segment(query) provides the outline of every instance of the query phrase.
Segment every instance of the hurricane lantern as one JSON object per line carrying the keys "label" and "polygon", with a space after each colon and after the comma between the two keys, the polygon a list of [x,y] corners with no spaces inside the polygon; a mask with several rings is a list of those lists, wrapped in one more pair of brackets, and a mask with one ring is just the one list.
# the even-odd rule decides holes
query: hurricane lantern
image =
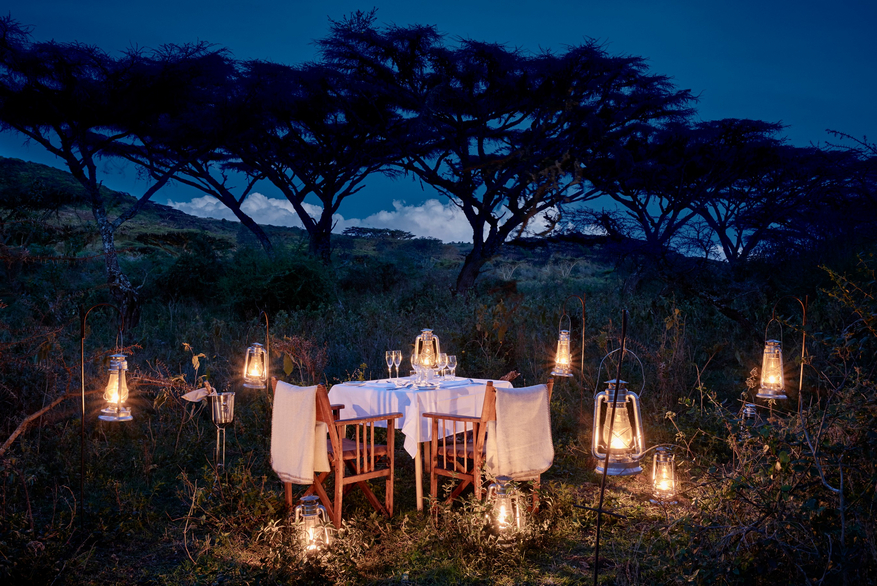
{"label": "hurricane lantern", "polygon": [[606,465],[608,475],[626,476],[643,472],[639,462],[642,458],[644,441],[639,398],[636,393],[628,390],[626,381],[606,381],[607,389],[598,393],[595,397],[594,420],[594,431],[592,441],[592,455],[598,460],[596,472],[602,474]]}
{"label": "hurricane lantern", "polygon": [[129,421],[133,419],[132,415],[129,409],[122,404],[127,401],[129,394],[126,378],[126,373],[128,369],[126,355],[122,354],[115,354],[110,356],[110,360],[108,368],[109,378],[103,397],[107,404],[101,411],[100,420],[116,422]]}
{"label": "hurricane lantern", "polygon": [[512,532],[522,530],[525,524],[524,505],[521,501],[520,495],[512,483],[510,477],[500,476],[488,487],[487,496],[487,501],[490,506],[490,522],[496,533],[500,535],[507,535]]}
{"label": "hurricane lantern", "polygon": [[773,339],[765,341],[761,374],[761,382],[759,390],[756,396],[757,398],[778,400],[783,399],[787,399],[784,389],[783,364],[782,350],[780,341]]}
{"label": "hurricane lantern", "polygon": [[418,365],[426,369],[435,369],[437,364],[437,360],[440,350],[439,338],[435,335],[431,329],[423,329],[420,335],[415,338],[414,353],[417,357],[417,361]]}
{"label": "hurricane lantern", "polygon": [[664,447],[657,447],[653,459],[652,479],[653,497],[650,501],[657,504],[676,504],[675,498],[676,490],[675,457],[670,448]]}
{"label": "hurricane lantern", "polygon": [[299,540],[305,553],[315,553],[331,544],[331,527],[326,509],[319,502],[319,497],[315,495],[301,497],[300,504],[294,510],[295,522],[299,529]]}
{"label": "hurricane lantern", "polygon": [[570,338],[570,334],[569,330],[560,329],[555,362],[555,367],[551,372],[551,376],[569,377],[573,376],[572,372]]}
{"label": "hurricane lantern", "polygon": [[267,354],[263,345],[259,343],[253,343],[247,350],[244,367],[244,378],[243,387],[257,389],[261,389],[266,387],[267,379]]}

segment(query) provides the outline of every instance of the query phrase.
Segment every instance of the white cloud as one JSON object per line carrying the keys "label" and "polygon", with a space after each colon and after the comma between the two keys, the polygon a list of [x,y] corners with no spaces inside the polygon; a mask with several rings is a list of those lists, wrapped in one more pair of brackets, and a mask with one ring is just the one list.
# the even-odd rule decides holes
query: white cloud
{"label": "white cloud", "polygon": [[[472,242],[472,229],[461,209],[449,202],[443,202],[437,199],[429,199],[418,205],[406,205],[405,201],[393,200],[393,210],[383,210],[361,219],[344,217],[338,214],[334,216],[334,232],[339,233],[349,227],[387,228],[407,231],[418,237],[433,237],[445,242]],[[253,193],[244,202],[241,209],[258,224],[303,228],[302,224],[289,201],[285,199],[267,197],[260,193]],[[168,201],[168,205],[189,215],[236,221],[234,214],[214,197],[204,196],[185,202]],[[524,234],[530,236],[545,229],[549,225],[544,213],[533,218]],[[304,203],[304,208],[315,218],[320,214],[322,207]]]}
{"label": "white cloud", "polygon": [[[334,217],[335,225],[334,231],[339,233],[349,227],[391,228],[409,232],[418,237],[432,237],[447,242],[472,242],[471,228],[461,210],[449,202],[445,204],[436,199],[430,199],[419,205],[407,205],[401,201],[393,201],[393,210],[380,211],[362,219],[353,218],[347,219],[337,213]],[[301,228],[302,224],[289,201],[285,199],[267,197],[260,193],[252,193],[244,203],[241,209],[258,224]],[[214,197],[204,196],[185,202],[168,201],[167,205],[190,215],[236,221],[234,214]],[[321,212],[320,207],[304,203],[305,208],[314,218]]]}
{"label": "white cloud", "polygon": [[429,237],[436,238],[445,242],[472,242],[472,230],[462,211],[457,207],[449,202],[445,204],[436,199],[430,199],[419,205],[405,205],[403,201],[394,200],[392,211],[380,211],[361,220],[356,220],[357,224],[351,224],[365,227],[399,229],[409,232],[419,237]]}

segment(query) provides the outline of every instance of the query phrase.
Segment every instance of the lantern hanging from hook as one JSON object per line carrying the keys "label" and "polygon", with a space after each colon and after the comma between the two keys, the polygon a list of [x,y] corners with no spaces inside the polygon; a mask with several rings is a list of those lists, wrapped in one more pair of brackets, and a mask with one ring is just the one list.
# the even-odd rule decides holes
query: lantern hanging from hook
{"label": "lantern hanging from hook", "polygon": [[267,379],[267,355],[265,351],[265,347],[259,343],[252,343],[247,350],[244,367],[244,371],[243,375],[244,379],[243,386],[246,388],[260,389],[266,387]]}
{"label": "lantern hanging from hook", "polygon": [[[564,312],[560,319],[559,330],[559,334],[555,359],[555,367],[551,372],[551,376],[572,377],[572,362],[570,338],[570,328],[571,324],[569,315]],[[563,329],[563,318],[566,317],[568,324],[567,329]]]}
{"label": "lantern hanging from hook", "polygon": [[107,406],[101,410],[100,420],[115,422],[130,421],[133,417],[129,409],[122,404],[127,401],[129,394],[126,378],[126,373],[128,369],[126,354],[115,354],[110,356],[108,371],[109,375],[103,398],[107,402]]}
{"label": "lantern hanging from hook", "polygon": [[[555,356],[555,364],[551,374],[553,376],[568,377],[573,377],[572,360],[573,356],[570,332],[572,331],[571,322],[571,316],[566,311],[566,305],[572,299],[579,301],[582,309],[582,320],[581,329],[582,337],[581,358],[582,362],[580,371],[584,371],[584,348],[586,319],[585,298],[584,293],[581,297],[574,295],[570,295],[564,302],[562,306],[562,313],[560,318],[557,350]],[[564,328],[564,318],[566,318],[566,328]]]}
{"label": "lantern hanging from hook", "polygon": [[773,339],[767,339],[767,331],[771,323],[776,322],[780,328],[780,338],[782,338],[782,328],[777,319],[773,316],[765,329],[765,343],[763,355],[760,384],[756,398],[780,400],[787,399],[784,389],[784,380],[782,346],[781,340]]}

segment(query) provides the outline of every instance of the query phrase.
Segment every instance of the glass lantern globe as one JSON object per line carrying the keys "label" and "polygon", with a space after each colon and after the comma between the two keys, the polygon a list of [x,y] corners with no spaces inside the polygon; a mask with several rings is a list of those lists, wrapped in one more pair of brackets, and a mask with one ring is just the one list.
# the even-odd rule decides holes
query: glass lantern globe
{"label": "glass lantern globe", "polygon": [[101,410],[100,420],[115,422],[128,421],[134,419],[129,409],[122,404],[127,401],[129,394],[126,378],[126,373],[128,369],[126,355],[122,354],[110,355],[110,360],[108,368],[109,379],[103,395],[103,399],[107,402],[107,406]]}
{"label": "glass lantern globe", "polygon": [[511,482],[511,478],[506,476],[500,476],[488,487],[487,496],[487,502],[490,506],[490,523],[497,535],[507,535],[512,532],[522,530],[525,524],[524,506],[521,502],[519,493]]}
{"label": "glass lantern globe", "polygon": [[552,376],[573,377],[572,371],[571,356],[570,335],[569,330],[560,330],[555,361],[555,367],[551,373]]}
{"label": "glass lantern globe", "polygon": [[265,388],[267,383],[267,354],[263,345],[258,343],[253,343],[247,350],[244,367],[243,376],[243,387],[247,388],[260,389]]}
{"label": "glass lantern globe", "polygon": [[331,530],[326,509],[319,502],[319,497],[315,495],[301,497],[300,503],[294,510],[294,519],[298,529],[299,542],[306,553],[310,554],[315,553],[331,544]]}
{"label": "glass lantern globe", "polygon": [[594,421],[594,430],[592,438],[592,455],[598,460],[596,472],[602,474],[605,466],[609,466],[606,474],[623,476],[637,474],[643,471],[639,464],[644,452],[644,443],[641,412],[638,394],[628,390],[626,381],[609,380],[606,389],[595,396]]}
{"label": "glass lantern globe", "polygon": [[417,362],[422,368],[429,369],[434,369],[437,364],[437,358],[441,351],[440,348],[439,338],[435,335],[431,329],[423,329],[420,335],[417,336],[415,340],[414,353],[417,357]]}
{"label": "glass lantern globe", "polygon": [[771,339],[765,341],[761,374],[761,382],[758,393],[756,395],[757,398],[778,400],[787,399],[784,389],[783,362],[781,343],[777,340]]}

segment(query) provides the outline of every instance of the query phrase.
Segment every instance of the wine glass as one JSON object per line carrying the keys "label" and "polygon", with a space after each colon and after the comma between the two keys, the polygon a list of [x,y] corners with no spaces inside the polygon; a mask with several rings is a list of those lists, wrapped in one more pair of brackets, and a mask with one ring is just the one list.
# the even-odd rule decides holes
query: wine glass
{"label": "wine glass", "polygon": [[448,366],[448,355],[445,353],[438,353],[436,365],[439,375],[440,380],[445,378],[445,370]]}
{"label": "wine glass", "polygon": [[388,378],[392,378],[392,368],[394,361],[394,351],[385,351],[385,360],[388,367]]}
{"label": "wine glass", "polygon": [[402,359],[402,350],[393,350],[393,363],[396,369],[396,377],[397,383],[399,378],[399,367],[401,363]]}
{"label": "wine glass", "polygon": [[457,357],[454,355],[447,355],[447,365],[450,370],[451,374],[451,380],[455,380],[455,373],[457,366]]}
{"label": "wine glass", "polygon": [[416,353],[412,353],[410,358],[411,367],[414,372],[414,380],[416,386],[420,381],[420,368],[418,360],[418,356]]}

